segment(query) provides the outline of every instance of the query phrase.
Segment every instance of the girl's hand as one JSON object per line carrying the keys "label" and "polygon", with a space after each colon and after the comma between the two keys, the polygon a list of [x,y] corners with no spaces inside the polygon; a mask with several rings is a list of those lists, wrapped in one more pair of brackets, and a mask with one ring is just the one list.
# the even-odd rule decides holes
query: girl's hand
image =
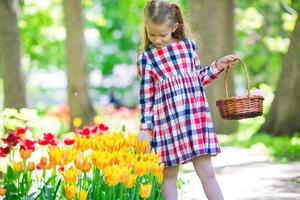
{"label": "girl's hand", "polygon": [[230,54],[231,55],[227,55],[223,57],[218,60],[217,59],[216,65],[220,68],[226,69],[225,68],[230,66],[234,64],[235,64],[235,62],[239,59],[236,55]]}
{"label": "girl's hand", "polygon": [[149,141],[149,143],[152,139],[152,136],[150,135],[152,135],[150,130],[140,130],[139,134],[137,136],[137,140],[140,141]]}

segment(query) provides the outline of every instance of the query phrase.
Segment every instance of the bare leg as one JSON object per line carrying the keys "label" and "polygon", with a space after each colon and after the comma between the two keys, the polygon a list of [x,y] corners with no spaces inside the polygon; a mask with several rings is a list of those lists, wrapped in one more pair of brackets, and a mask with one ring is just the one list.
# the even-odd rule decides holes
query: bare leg
{"label": "bare leg", "polygon": [[176,200],[178,199],[177,188],[176,184],[178,175],[179,167],[177,164],[176,166],[168,167],[164,169],[164,177],[163,181],[162,188],[163,195],[165,200]]}
{"label": "bare leg", "polygon": [[215,172],[211,162],[211,157],[209,156],[199,156],[201,157],[194,158],[193,161],[192,161],[196,172],[200,179],[201,180],[203,189],[208,200],[223,200],[224,198],[218,183],[215,176]]}

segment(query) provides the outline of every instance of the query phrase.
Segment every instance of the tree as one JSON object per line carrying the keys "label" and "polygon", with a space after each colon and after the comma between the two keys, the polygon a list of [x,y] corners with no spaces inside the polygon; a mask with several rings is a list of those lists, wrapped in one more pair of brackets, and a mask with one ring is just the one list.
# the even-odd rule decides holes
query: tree
{"label": "tree", "polygon": [[267,118],[260,131],[267,132],[272,135],[287,135],[291,136],[295,132],[300,130],[300,117],[299,113],[300,101],[299,102],[300,96],[300,78],[299,80],[300,72],[300,59],[299,61],[300,53],[300,18],[299,20],[300,12],[300,7],[297,11],[298,17],[296,23],[290,42],[288,50],[283,60],[282,69],[277,85],[277,89],[275,93],[275,97],[273,101]]}
{"label": "tree", "polygon": [[70,107],[71,115],[71,120],[78,117],[82,119],[83,125],[91,124],[95,113],[88,92],[88,85],[87,74],[86,59],[84,37],[84,21],[83,17],[82,10],[81,0],[64,0],[63,4],[65,16],[65,24],[67,36],[65,43],[66,47],[66,67],[68,83],[68,102]]}
{"label": "tree", "polygon": [[18,0],[0,0],[0,64],[3,75],[4,93],[4,107],[20,109],[19,108],[26,107],[25,79],[22,67],[21,60],[21,47],[19,34],[19,30],[17,25],[18,19]]}
{"label": "tree", "polygon": [[[234,5],[233,0],[212,1],[210,0],[189,0],[189,10],[191,22],[191,29],[195,38],[199,41],[199,53],[202,66],[209,64],[218,58],[227,54],[233,53],[234,49]],[[236,121],[226,121],[221,119],[215,104],[216,100],[225,97],[223,78],[219,76],[219,79],[212,84],[206,89],[208,101],[209,102],[215,128],[217,132],[226,133],[230,133],[236,130],[238,125]],[[228,78],[229,83],[228,84],[229,93],[234,95],[234,89],[232,75]]]}

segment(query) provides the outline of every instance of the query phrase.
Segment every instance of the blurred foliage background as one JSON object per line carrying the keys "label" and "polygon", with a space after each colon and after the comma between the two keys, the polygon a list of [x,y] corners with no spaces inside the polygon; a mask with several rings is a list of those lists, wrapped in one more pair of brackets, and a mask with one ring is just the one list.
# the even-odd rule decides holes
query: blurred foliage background
{"label": "blurred foliage background", "polygon": [[[135,61],[141,39],[143,16],[143,8],[147,0],[82,0],[84,21],[84,36],[86,46],[89,92],[93,106],[99,111],[110,104],[112,92],[120,103],[134,109],[138,103],[139,80],[137,76]],[[39,114],[45,114],[48,109],[53,106],[67,103],[67,79],[65,71],[66,56],[64,43],[66,38],[62,0],[45,0],[41,1],[27,0],[20,0],[19,4],[20,8],[18,25],[20,32],[22,51],[22,63],[24,67],[26,76],[26,95],[28,99],[28,107],[36,109]],[[235,53],[242,58],[247,64],[252,86],[266,91],[265,114],[269,111],[280,74],[284,57],[287,53],[291,38],[297,19],[297,12],[300,8],[300,2],[296,0],[272,0],[248,1],[234,0],[234,18]],[[244,137],[226,136],[223,142],[228,145],[237,144],[249,146],[251,142],[246,142],[258,131],[259,126],[263,124],[267,115],[258,119],[241,122],[238,133],[244,133]],[[263,142],[277,148],[278,152],[282,152],[282,145],[291,150],[290,159],[299,158],[298,148],[300,135],[296,132],[291,138],[278,140],[277,147],[270,142],[273,138],[266,139],[264,135],[256,136]],[[181,6],[186,17],[190,15],[188,10],[190,1],[186,0],[173,1]],[[4,97],[3,74],[0,74],[0,103],[2,107]],[[236,81],[241,83],[244,76],[241,68],[237,68]],[[250,134],[245,134],[245,126],[250,130]],[[241,84],[237,84],[236,88],[237,92]],[[57,128],[65,130],[64,126]]]}

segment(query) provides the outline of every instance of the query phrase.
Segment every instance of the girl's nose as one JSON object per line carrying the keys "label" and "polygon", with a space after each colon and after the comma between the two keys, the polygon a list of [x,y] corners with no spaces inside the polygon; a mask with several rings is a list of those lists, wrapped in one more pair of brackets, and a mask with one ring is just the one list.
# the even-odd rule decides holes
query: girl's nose
{"label": "girl's nose", "polygon": [[156,39],[155,42],[156,45],[161,45],[162,44],[162,40],[160,39]]}

